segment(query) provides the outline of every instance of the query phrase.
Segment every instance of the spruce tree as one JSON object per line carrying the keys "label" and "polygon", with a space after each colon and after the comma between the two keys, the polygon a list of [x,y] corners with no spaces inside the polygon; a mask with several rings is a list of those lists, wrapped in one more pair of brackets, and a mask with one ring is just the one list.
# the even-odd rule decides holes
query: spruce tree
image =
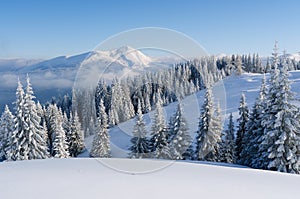
{"label": "spruce tree", "polygon": [[183,115],[183,110],[181,102],[179,102],[177,108],[177,110],[173,118],[173,125],[170,129],[174,132],[170,133],[174,136],[172,137],[170,146],[171,150],[172,158],[176,160],[187,159],[191,159],[192,154],[189,154],[192,152],[189,150],[190,144],[191,146],[192,139],[188,131],[188,125],[186,120],[184,116]]}
{"label": "spruce tree", "polygon": [[24,116],[25,120],[24,125],[24,132],[26,136],[27,148],[25,152],[28,157],[28,159],[43,159],[49,157],[48,147],[47,146],[45,138],[46,133],[45,129],[41,125],[41,119],[38,115],[37,109],[36,105],[34,101],[35,97],[32,88],[29,77],[27,77],[27,82],[26,93],[24,97]]}
{"label": "spruce tree", "polygon": [[43,107],[40,103],[39,100],[36,104],[36,106],[37,114],[40,119],[40,125],[43,126],[45,122],[45,115]]}
{"label": "spruce tree", "polygon": [[63,116],[61,111],[59,110],[58,109],[56,105],[50,105],[53,112],[53,114],[51,118],[50,119],[51,132],[52,148],[52,156],[56,158],[67,158],[70,156],[68,148],[67,138],[66,137],[66,133],[63,128]]}
{"label": "spruce tree", "polygon": [[10,149],[12,133],[14,129],[14,117],[10,111],[8,106],[6,104],[5,109],[1,116],[0,121],[0,160],[4,160],[8,159],[8,153]]}
{"label": "spruce tree", "polygon": [[221,151],[220,157],[220,161],[222,162],[229,163],[233,163],[234,159],[234,149],[235,145],[234,138],[234,125],[232,113],[231,113],[229,117],[229,120],[227,130],[223,134],[222,138],[222,142],[220,151]]}
{"label": "spruce tree", "polygon": [[103,100],[100,100],[99,113],[99,117],[98,117],[96,129],[97,133],[94,137],[92,149],[90,153],[91,156],[94,157],[107,158],[111,157],[110,143],[109,136],[107,128],[108,127],[107,122],[107,116],[106,114],[104,105]]}
{"label": "spruce tree", "polygon": [[78,115],[76,111],[75,112],[73,115],[71,113],[70,120],[70,129],[68,135],[69,152],[71,157],[76,157],[83,151],[84,147],[84,142],[83,133],[81,129],[81,124],[80,124]]}
{"label": "spruce tree", "polygon": [[24,106],[24,92],[23,87],[19,79],[17,88],[16,93],[15,111],[14,130],[12,133],[10,143],[11,146],[9,151],[8,152],[8,160],[14,160],[12,161],[19,160],[24,160],[28,159],[28,155],[27,155],[24,150],[28,148],[25,146],[26,140],[25,133],[25,129]]}
{"label": "spruce tree", "polygon": [[256,168],[261,164],[257,161],[261,155],[259,152],[259,147],[261,143],[261,139],[263,134],[263,128],[262,124],[261,124],[264,112],[265,106],[266,108],[265,99],[267,94],[266,85],[266,78],[264,74],[259,94],[259,95],[254,104],[251,112],[249,116],[249,119],[246,125],[246,131],[244,136],[243,139],[244,146],[241,155],[243,157],[243,161],[242,164],[248,166]]}
{"label": "spruce tree", "polygon": [[49,157],[48,149],[45,138],[46,136],[46,131],[40,123],[41,119],[38,115],[37,109],[36,105],[34,101],[35,96],[33,95],[33,91],[31,86],[29,77],[27,77],[27,83],[26,92],[25,94],[21,83],[18,79],[18,85],[16,95],[17,98],[15,103],[16,105],[16,113],[14,130],[11,135],[10,144],[10,148],[7,155],[9,160],[17,160],[40,159]]}
{"label": "spruce tree", "polygon": [[217,139],[217,145],[215,147],[216,154],[217,156],[215,160],[215,161],[219,161],[220,151],[221,137],[223,129],[222,119],[221,115],[221,111],[220,104],[218,103],[214,113],[214,117],[212,117],[211,123],[212,129]]}
{"label": "spruce tree", "polygon": [[204,102],[201,109],[201,114],[199,122],[199,127],[197,132],[196,133],[196,144],[195,159],[200,160],[213,161],[217,161],[218,159],[218,149],[220,141],[220,132],[215,130],[213,125],[216,120],[214,111],[213,100],[212,91],[210,87],[208,87],[205,96]]}
{"label": "spruce tree", "polygon": [[246,131],[246,125],[249,119],[249,110],[246,102],[246,98],[244,92],[241,97],[240,104],[239,109],[238,107],[239,113],[239,118],[237,119],[238,123],[238,127],[236,139],[236,146],[235,150],[236,162],[240,164],[244,163],[243,162],[243,158],[241,153],[242,153],[245,143],[243,143],[244,136]]}
{"label": "spruce tree", "polygon": [[271,74],[269,91],[267,97],[267,108],[266,108],[262,123],[264,126],[264,133],[260,149],[264,163],[261,167],[273,170],[291,173],[299,173],[300,138],[299,110],[293,103],[294,95],[291,91],[286,64],[283,64],[279,71],[278,66],[278,61],[277,44],[275,45],[273,56],[273,62],[274,70]]}
{"label": "spruce tree", "polygon": [[143,113],[142,115],[140,100],[138,100],[138,105],[136,121],[133,132],[133,136],[131,139],[132,146],[128,149],[131,151],[129,155],[130,158],[145,158],[149,156],[150,146],[149,147],[149,142],[146,136],[147,136],[147,132],[145,126],[145,124],[143,118]]}
{"label": "spruce tree", "polygon": [[155,114],[153,120],[153,124],[151,130],[151,136],[150,143],[152,155],[153,158],[171,159],[171,155],[169,146],[168,142],[168,138],[167,135],[168,135],[162,108],[162,101],[160,96],[160,92],[159,90],[157,96],[156,94],[157,101]]}
{"label": "spruce tree", "polygon": [[63,113],[62,116],[63,120],[62,125],[64,130],[66,134],[67,140],[69,143],[69,136],[71,135],[70,131],[71,133],[71,117],[72,117],[70,114],[70,118],[68,118],[66,113]]}

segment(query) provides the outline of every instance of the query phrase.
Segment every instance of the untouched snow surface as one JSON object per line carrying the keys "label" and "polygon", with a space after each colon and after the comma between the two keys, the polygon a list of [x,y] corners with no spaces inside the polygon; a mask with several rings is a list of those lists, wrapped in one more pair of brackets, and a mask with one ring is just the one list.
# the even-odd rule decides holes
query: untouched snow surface
{"label": "untouched snow surface", "polygon": [[[6,162],[0,164],[0,188],[1,198],[18,199],[70,199],[83,199],[95,198],[116,199],[120,198],[127,199],[131,199],[176,198],[216,198],[245,199],[270,199],[295,198],[299,197],[300,176],[268,171],[262,171],[244,168],[234,168],[210,165],[178,162],[171,162],[151,160],[115,159],[49,159],[42,160],[15,162]],[[104,165],[103,160],[105,164],[114,165],[121,165],[125,169],[132,169],[129,173],[120,172],[112,169]],[[163,165],[169,165],[163,169],[148,173],[139,174],[139,171],[143,171],[150,167],[159,167]]]}

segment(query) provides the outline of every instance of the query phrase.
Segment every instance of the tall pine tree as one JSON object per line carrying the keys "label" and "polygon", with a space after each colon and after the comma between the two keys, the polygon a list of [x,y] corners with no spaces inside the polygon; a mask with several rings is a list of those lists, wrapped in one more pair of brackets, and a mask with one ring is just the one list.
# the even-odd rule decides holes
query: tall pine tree
{"label": "tall pine tree", "polygon": [[259,146],[260,146],[263,133],[263,128],[262,124],[261,124],[264,112],[265,106],[266,108],[265,99],[267,94],[266,85],[266,78],[264,74],[259,94],[259,95],[254,104],[251,112],[249,116],[249,119],[246,125],[246,131],[244,136],[243,139],[244,146],[241,155],[243,157],[243,161],[242,164],[248,166],[256,168],[258,168],[259,163],[258,160],[261,155],[259,152]]}
{"label": "tall pine tree", "polygon": [[133,137],[131,139],[132,146],[128,149],[131,151],[129,155],[130,158],[145,158],[149,156],[150,146],[149,147],[149,142],[147,138],[147,133],[143,119],[143,113],[142,115],[140,100],[138,100],[138,107],[137,112],[136,123],[134,127],[133,133]]}
{"label": "tall pine tree", "polygon": [[291,91],[286,64],[283,64],[279,71],[278,66],[278,61],[277,44],[275,44],[273,56],[273,62],[274,70],[271,74],[270,83],[270,88],[267,97],[267,106],[262,123],[264,126],[264,134],[260,149],[262,153],[262,157],[265,164],[260,166],[269,169],[283,172],[294,173],[299,173],[300,138],[299,109],[293,104],[294,96]]}
{"label": "tall pine tree", "polygon": [[107,129],[108,126],[107,121],[107,116],[105,110],[104,104],[102,98],[100,101],[99,111],[99,115],[97,123],[97,128],[96,126],[97,133],[94,137],[92,149],[90,153],[91,156],[94,157],[107,158],[111,157],[110,143],[109,136]]}
{"label": "tall pine tree", "polygon": [[68,135],[69,152],[71,157],[76,157],[83,151],[84,147],[84,142],[83,133],[81,129],[81,124],[80,124],[78,115],[76,111],[75,111],[73,115],[71,113],[70,120],[70,129]]}
{"label": "tall pine tree", "polygon": [[171,155],[169,146],[168,141],[168,137],[167,128],[165,123],[165,119],[163,113],[162,105],[162,101],[160,96],[160,92],[158,90],[158,93],[156,97],[157,99],[156,109],[155,114],[153,119],[153,123],[151,131],[151,136],[150,143],[151,147],[152,157],[157,158],[167,159],[171,159]]}
{"label": "tall pine tree", "polygon": [[52,114],[50,118],[50,132],[49,130],[52,146],[52,156],[54,156],[56,158],[67,158],[70,156],[68,148],[67,138],[66,137],[66,133],[63,128],[63,116],[62,112],[58,109],[56,105],[50,105],[49,108],[51,110]]}
{"label": "tall pine tree", "polygon": [[25,131],[27,146],[27,150],[25,150],[28,157],[28,159],[41,159],[49,157],[48,147],[47,146],[45,138],[46,138],[46,131],[41,124],[41,117],[38,116],[37,108],[35,103],[33,99],[35,99],[35,98],[30,81],[29,77],[27,77],[27,82],[26,93],[24,97],[24,115],[25,121],[24,123],[25,127]]}
{"label": "tall pine tree", "polygon": [[16,92],[15,113],[14,130],[11,136],[10,145],[11,145],[7,155],[7,159],[15,161],[16,160],[24,160],[28,159],[28,155],[24,152],[27,148],[25,145],[26,142],[25,129],[24,104],[24,92],[23,87],[20,81],[21,80],[18,80],[18,84]]}
{"label": "tall pine tree", "polygon": [[234,134],[234,125],[232,113],[231,113],[229,117],[229,120],[227,129],[223,135],[221,147],[220,152],[221,150],[220,157],[220,161],[223,162],[229,163],[233,163],[234,159],[234,149],[235,145]]}
{"label": "tall pine tree", "polygon": [[218,151],[220,141],[221,137],[219,130],[216,131],[214,124],[215,124],[216,120],[214,109],[212,91],[210,87],[208,87],[205,96],[204,102],[201,109],[201,114],[199,122],[199,128],[197,132],[196,133],[196,144],[195,159],[200,160],[213,161],[217,161],[219,156]]}
{"label": "tall pine tree", "polygon": [[239,118],[237,119],[238,123],[238,127],[236,141],[235,156],[236,154],[236,161],[238,164],[242,164],[243,162],[242,152],[245,145],[245,143],[243,143],[244,136],[246,131],[246,125],[249,119],[249,110],[246,102],[246,98],[244,92],[241,97],[240,104],[239,109],[238,107],[239,113]]}
{"label": "tall pine tree", "polygon": [[1,116],[0,121],[0,160],[4,160],[8,159],[8,153],[10,149],[12,133],[14,129],[14,117],[10,111],[8,106],[6,104],[5,109]]}
{"label": "tall pine tree", "polygon": [[173,118],[172,127],[169,129],[172,129],[171,135],[173,135],[172,137],[170,146],[171,150],[172,158],[177,160],[184,159],[191,159],[192,153],[191,155],[190,147],[192,140],[192,139],[188,131],[188,125],[186,120],[184,116],[183,115],[183,110],[181,102],[179,102],[177,108],[177,110]]}

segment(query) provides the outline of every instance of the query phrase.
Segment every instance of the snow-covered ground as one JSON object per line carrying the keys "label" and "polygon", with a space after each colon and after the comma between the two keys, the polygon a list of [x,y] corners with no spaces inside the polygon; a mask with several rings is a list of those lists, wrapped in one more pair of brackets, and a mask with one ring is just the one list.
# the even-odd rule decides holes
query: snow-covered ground
{"label": "snow-covered ground", "polygon": [[[6,162],[0,164],[0,194],[1,198],[14,199],[49,199],[69,199],[96,198],[115,199],[120,198],[127,199],[144,198],[142,199],[165,198],[207,198],[254,199],[267,198],[271,199],[294,198],[299,197],[300,176],[267,171],[262,171],[244,168],[235,168],[218,166],[203,164],[185,163],[181,162],[170,163],[168,167],[153,172],[140,174],[132,172],[130,173],[119,172],[108,167],[103,164],[101,159],[50,159],[46,160],[41,160],[17,162]],[[121,165],[125,168],[138,168],[135,170],[151,167],[159,167],[166,164],[166,161],[119,159],[109,159],[104,162],[114,165]]]}

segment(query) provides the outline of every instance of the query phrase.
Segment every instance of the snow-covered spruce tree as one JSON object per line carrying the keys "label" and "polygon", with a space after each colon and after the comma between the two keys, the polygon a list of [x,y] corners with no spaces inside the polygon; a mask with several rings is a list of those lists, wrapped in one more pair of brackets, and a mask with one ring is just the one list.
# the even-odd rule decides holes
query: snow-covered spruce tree
{"label": "snow-covered spruce tree", "polygon": [[234,125],[232,113],[231,113],[229,117],[229,120],[227,129],[224,134],[223,132],[222,138],[222,142],[220,148],[221,146],[220,153],[220,161],[223,162],[229,163],[233,163],[234,157],[234,149],[235,145],[234,134]]}
{"label": "snow-covered spruce tree", "polygon": [[169,119],[169,121],[167,127],[167,131],[168,143],[170,144],[175,136],[174,133],[174,126],[175,120],[174,115],[175,117],[176,111],[173,116],[172,114]]}
{"label": "snow-covered spruce tree", "polygon": [[64,130],[66,134],[67,140],[69,143],[69,136],[71,125],[71,116],[70,114],[70,118],[68,118],[66,113],[63,113],[62,116],[63,120],[62,125]]}
{"label": "snow-covered spruce tree", "polygon": [[171,135],[172,134],[173,135],[171,141],[170,145],[172,158],[176,160],[187,159],[191,159],[192,154],[189,153],[192,151],[189,151],[192,140],[192,139],[188,131],[188,125],[186,120],[184,116],[183,115],[183,110],[181,102],[179,102],[177,108],[176,112],[173,118],[172,127],[169,128],[172,129]]}
{"label": "snow-covered spruce tree", "polygon": [[47,134],[48,139],[47,142],[50,154],[51,155],[53,155],[53,147],[54,135],[55,135],[52,128],[54,125],[54,118],[57,113],[57,109],[56,105],[49,104],[45,111],[45,118],[47,131],[48,135]]}
{"label": "snow-covered spruce tree", "polygon": [[115,125],[119,123],[119,114],[118,114],[120,103],[121,105],[121,98],[119,88],[119,83],[117,79],[114,79],[112,83],[111,90],[112,88],[111,95],[111,104],[109,112],[109,123],[111,126]]}
{"label": "snow-covered spruce tree", "polygon": [[12,135],[12,133],[14,129],[14,117],[10,111],[8,106],[6,104],[5,109],[1,116],[0,121],[0,161],[8,159],[8,153],[10,149],[10,143]]}
{"label": "snow-covered spruce tree", "polygon": [[36,104],[37,114],[40,119],[41,117],[40,124],[42,126],[43,126],[45,122],[45,115],[43,107],[40,103],[39,100]]}
{"label": "snow-covered spruce tree", "polygon": [[27,85],[25,93],[19,80],[16,95],[17,99],[15,104],[16,104],[15,128],[12,134],[11,139],[11,146],[8,155],[8,160],[17,160],[40,159],[49,157],[48,148],[46,143],[45,136],[46,132],[40,124],[41,119],[38,115],[36,105],[34,101],[33,102],[34,97],[29,77],[27,77]]}
{"label": "snow-covered spruce tree", "polygon": [[137,112],[136,121],[133,132],[133,136],[131,140],[132,146],[128,149],[131,151],[129,155],[130,158],[145,158],[149,156],[150,146],[149,147],[149,142],[147,138],[147,132],[145,126],[145,124],[143,118],[143,114],[142,114],[140,101],[138,99],[138,107]]}
{"label": "snow-covered spruce tree", "polygon": [[61,111],[59,110],[58,109],[56,105],[49,105],[50,109],[52,109],[53,113],[53,114],[50,119],[51,132],[52,148],[52,156],[54,156],[56,158],[67,158],[70,156],[68,148],[68,142],[67,144],[66,134],[63,128],[63,116]]}
{"label": "snow-covered spruce tree", "polygon": [[242,164],[244,162],[242,157],[241,154],[242,151],[245,143],[243,143],[244,136],[246,131],[246,125],[249,119],[249,110],[246,102],[246,98],[244,93],[243,92],[241,97],[240,104],[240,105],[238,109],[239,111],[239,117],[237,120],[238,124],[237,128],[238,127],[236,138],[236,146],[235,151],[236,161],[238,164]]}
{"label": "snow-covered spruce tree", "polygon": [[145,113],[147,113],[151,111],[151,106],[149,96],[149,94],[146,94],[145,101]]}
{"label": "snow-covered spruce tree", "polygon": [[222,141],[221,139],[223,128],[221,113],[221,111],[220,104],[218,103],[215,110],[214,115],[214,116],[211,121],[213,122],[211,123],[212,129],[218,140],[218,144],[216,145],[215,149],[217,156],[216,162],[217,161],[219,161],[220,153],[220,145]]}
{"label": "snow-covered spruce tree", "polygon": [[35,103],[33,99],[35,98],[30,81],[30,77],[27,77],[27,83],[26,92],[24,98],[24,116],[25,120],[24,125],[24,130],[26,138],[27,146],[28,147],[25,151],[28,157],[28,159],[43,159],[49,157],[48,147],[47,146],[45,138],[46,133],[47,133],[43,127],[40,123],[41,119],[38,115],[37,108]]}
{"label": "snow-covered spruce tree", "polygon": [[258,98],[256,100],[252,108],[252,110],[249,116],[249,119],[246,125],[246,129],[242,142],[244,146],[242,150],[241,155],[243,157],[243,161],[242,164],[248,166],[252,167],[257,168],[260,163],[256,160],[262,155],[260,155],[259,150],[259,145],[261,144],[261,140],[263,133],[262,119],[266,105],[265,104],[265,100],[267,93],[266,82],[266,78],[264,74],[262,81]]}
{"label": "snow-covered spruce tree", "polygon": [[134,117],[135,116],[134,105],[133,107],[132,102],[130,96],[130,92],[127,83],[126,83],[121,86],[122,99],[123,103],[123,108],[120,112],[122,120],[120,121],[126,121]]}
{"label": "snow-covered spruce tree", "polygon": [[104,108],[103,100],[100,100],[99,112],[99,116],[97,122],[96,130],[97,132],[95,136],[94,135],[93,145],[90,154],[90,156],[94,157],[107,158],[111,157],[110,142],[109,136],[107,128],[108,127],[107,120],[107,115],[105,111],[105,106]]}
{"label": "snow-covered spruce tree", "polygon": [[151,135],[150,144],[152,155],[150,155],[154,158],[169,159],[171,159],[171,155],[169,146],[168,142],[168,138],[167,136],[168,134],[162,107],[162,101],[158,90],[158,94],[156,96],[157,101],[155,115],[154,113],[153,124],[151,130]]}
{"label": "snow-covered spruce tree", "polygon": [[81,124],[80,124],[78,115],[76,111],[75,111],[73,115],[71,113],[70,116],[70,128],[68,134],[68,138],[69,152],[71,157],[76,157],[83,151],[84,147],[84,142],[83,133],[81,129]]}
{"label": "snow-covered spruce tree", "polygon": [[267,101],[267,107],[263,119],[262,124],[264,127],[264,133],[260,149],[262,156],[263,163],[262,168],[283,172],[294,173],[299,173],[300,136],[299,109],[291,102],[295,99],[293,93],[291,92],[290,83],[288,79],[288,75],[287,68],[285,64],[281,67],[279,72],[278,65],[277,45],[275,45],[273,56],[273,65],[274,69],[271,74],[269,91],[266,99]]}
{"label": "snow-covered spruce tree", "polygon": [[25,126],[24,109],[24,92],[23,87],[20,81],[21,80],[18,80],[18,84],[16,92],[15,113],[14,126],[14,130],[12,133],[10,141],[10,147],[8,152],[7,153],[7,159],[15,161],[16,160],[24,160],[28,159],[28,155],[25,153],[25,149],[28,147],[24,144],[28,142],[26,142],[26,138],[24,130]]}
{"label": "snow-covered spruce tree", "polygon": [[199,127],[197,132],[196,133],[196,144],[195,159],[200,160],[213,161],[217,161],[218,159],[218,149],[221,137],[220,133],[219,131],[215,131],[215,129],[213,125],[216,120],[214,112],[213,100],[212,91],[210,87],[208,87],[205,96],[204,102],[201,109],[201,114],[199,122]]}
{"label": "snow-covered spruce tree", "polygon": [[234,64],[236,68],[236,73],[237,75],[241,75],[243,71],[242,68],[242,61],[240,56],[238,54],[235,58],[235,60]]}
{"label": "snow-covered spruce tree", "polygon": [[100,112],[99,108],[100,104],[100,100],[102,99],[106,108],[107,111],[110,105],[110,94],[108,90],[107,91],[108,86],[107,86],[105,81],[103,80],[99,80],[99,81],[96,88],[95,95],[95,102],[97,118],[99,116],[99,112]]}
{"label": "snow-covered spruce tree", "polygon": [[72,94],[72,112],[77,111],[78,117],[79,115],[79,120],[85,136],[93,135],[94,133],[95,122],[96,118],[95,99],[95,89],[91,87],[86,87],[85,89],[81,88],[76,89],[73,89]]}
{"label": "snow-covered spruce tree", "polygon": [[[46,119],[47,121],[46,112],[46,108],[42,106],[38,101],[37,103],[37,113],[40,118],[41,118],[40,123],[40,124],[43,128],[45,132],[44,135],[44,139],[46,142],[47,147],[49,152],[50,152],[49,142],[49,140],[48,131],[47,124]],[[48,153],[50,154],[52,153]]]}
{"label": "snow-covered spruce tree", "polygon": [[280,92],[279,77],[280,73],[279,68],[279,59],[277,42],[275,42],[271,59],[270,76],[270,78],[268,82],[269,86],[264,102],[265,104],[264,114],[263,114],[261,123],[263,127],[263,134],[260,139],[259,151],[258,156],[255,163],[257,168],[264,169],[268,169],[268,152],[269,144],[270,146],[269,140],[266,135],[268,131],[272,129],[267,130],[266,124],[268,123],[271,117],[274,121],[275,120],[277,112],[274,112],[271,107],[277,103],[277,94],[279,90]]}
{"label": "snow-covered spruce tree", "polygon": [[126,83],[121,84],[118,79],[114,79],[112,83],[111,107],[109,118],[110,124],[111,125],[115,125],[119,123],[120,122],[122,122],[126,121],[131,118],[134,117],[135,113],[134,112],[134,108],[131,101],[130,96],[128,85],[126,85]]}

